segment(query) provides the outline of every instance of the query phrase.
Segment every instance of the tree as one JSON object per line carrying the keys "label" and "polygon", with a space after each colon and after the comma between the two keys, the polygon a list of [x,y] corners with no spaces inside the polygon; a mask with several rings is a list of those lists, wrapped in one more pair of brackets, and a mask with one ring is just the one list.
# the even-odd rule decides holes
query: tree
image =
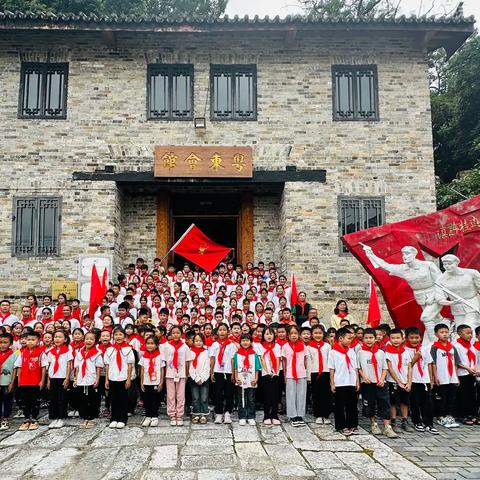
{"label": "tree", "polygon": [[44,12],[49,13],[94,13],[98,15],[118,14],[135,15],[156,15],[176,18],[185,16],[208,17],[218,17],[224,13],[229,0],[0,0],[0,11],[6,10],[13,11],[28,11],[40,13]]}
{"label": "tree", "polygon": [[449,183],[443,183],[437,186],[437,208],[442,209],[470,197],[480,194],[480,167],[476,167],[466,172],[456,179]]}
{"label": "tree", "polygon": [[316,17],[326,16],[343,17],[368,18],[383,16],[395,16],[402,0],[299,0],[300,4],[308,15]]}
{"label": "tree", "polygon": [[480,157],[480,81],[480,37],[476,36],[469,41],[446,63],[439,68],[443,73],[434,80],[431,97],[433,133],[436,171],[443,182],[450,182],[459,172],[471,169],[479,163]]}

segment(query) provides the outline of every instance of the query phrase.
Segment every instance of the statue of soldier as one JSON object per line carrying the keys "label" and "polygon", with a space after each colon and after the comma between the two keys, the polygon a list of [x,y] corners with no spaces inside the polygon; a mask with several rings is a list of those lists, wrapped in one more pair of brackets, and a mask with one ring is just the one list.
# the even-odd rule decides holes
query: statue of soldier
{"label": "statue of soldier", "polygon": [[448,254],[442,257],[442,260],[445,271],[437,278],[436,282],[452,302],[450,306],[454,319],[455,327],[464,324],[470,326],[474,332],[476,327],[480,326],[480,274],[477,270],[459,267],[460,260],[456,255]]}
{"label": "statue of soldier", "polygon": [[435,342],[435,337],[434,330],[435,324],[446,320],[439,313],[444,305],[450,304],[442,290],[434,282],[441,276],[441,270],[432,262],[417,259],[418,250],[412,246],[406,246],[401,249],[404,264],[390,264],[374,254],[370,246],[364,245],[364,250],[367,256],[374,266],[378,266],[393,275],[405,279],[412,289],[416,302],[421,306],[423,311],[420,319],[425,324],[425,341],[430,342]]}

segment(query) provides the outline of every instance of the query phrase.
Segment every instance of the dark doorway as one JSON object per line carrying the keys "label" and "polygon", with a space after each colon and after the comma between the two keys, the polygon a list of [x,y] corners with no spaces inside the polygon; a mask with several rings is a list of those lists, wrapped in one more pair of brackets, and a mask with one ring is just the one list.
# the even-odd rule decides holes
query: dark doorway
{"label": "dark doorway", "polygon": [[[238,218],[235,216],[226,216],[222,215],[217,217],[213,216],[209,217],[192,217],[182,216],[173,218],[174,226],[174,241],[176,242],[187,229],[193,223],[212,240],[225,246],[234,248],[231,254],[234,260],[237,248],[237,226]],[[178,254],[173,254],[173,262],[177,270],[183,267],[186,260]]]}

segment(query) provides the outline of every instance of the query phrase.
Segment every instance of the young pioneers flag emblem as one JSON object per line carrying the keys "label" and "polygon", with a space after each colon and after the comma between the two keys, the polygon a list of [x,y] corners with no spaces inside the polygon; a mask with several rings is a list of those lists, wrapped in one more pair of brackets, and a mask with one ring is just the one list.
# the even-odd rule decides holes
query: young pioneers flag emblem
{"label": "young pioneers flag emblem", "polygon": [[231,251],[231,248],[223,246],[214,242],[193,224],[192,224],[172,248],[171,251],[191,261],[205,270],[209,272],[213,271],[224,257]]}

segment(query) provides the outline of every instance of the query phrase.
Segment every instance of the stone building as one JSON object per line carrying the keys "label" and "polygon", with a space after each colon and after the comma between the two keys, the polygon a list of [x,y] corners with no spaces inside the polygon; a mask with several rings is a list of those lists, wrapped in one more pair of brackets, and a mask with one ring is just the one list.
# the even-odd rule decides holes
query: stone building
{"label": "stone building", "polygon": [[[366,295],[368,279],[354,259],[343,252],[339,240],[342,233],[435,210],[435,186],[428,77],[427,52],[443,46],[452,55],[474,31],[473,18],[406,19],[365,21],[247,18],[169,21],[157,18],[139,19],[77,15],[39,16],[0,12],[0,116],[2,180],[0,187],[0,297],[49,291],[52,278],[77,278],[79,254],[111,253],[115,273],[140,254],[150,264],[155,256],[162,257],[192,221],[219,242],[234,247],[237,260],[275,261],[283,272],[295,272],[300,289],[306,288],[314,302],[331,304],[335,298],[363,299]],[[224,163],[233,162],[234,147],[251,147],[254,174],[241,178],[234,172],[215,175],[211,168],[196,177],[191,163],[177,151],[187,150],[212,168],[214,158],[204,148],[225,149]],[[169,167],[169,175],[154,175],[154,147],[166,152],[156,158],[158,169]],[[171,152],[179,169],[166,165]]]}

